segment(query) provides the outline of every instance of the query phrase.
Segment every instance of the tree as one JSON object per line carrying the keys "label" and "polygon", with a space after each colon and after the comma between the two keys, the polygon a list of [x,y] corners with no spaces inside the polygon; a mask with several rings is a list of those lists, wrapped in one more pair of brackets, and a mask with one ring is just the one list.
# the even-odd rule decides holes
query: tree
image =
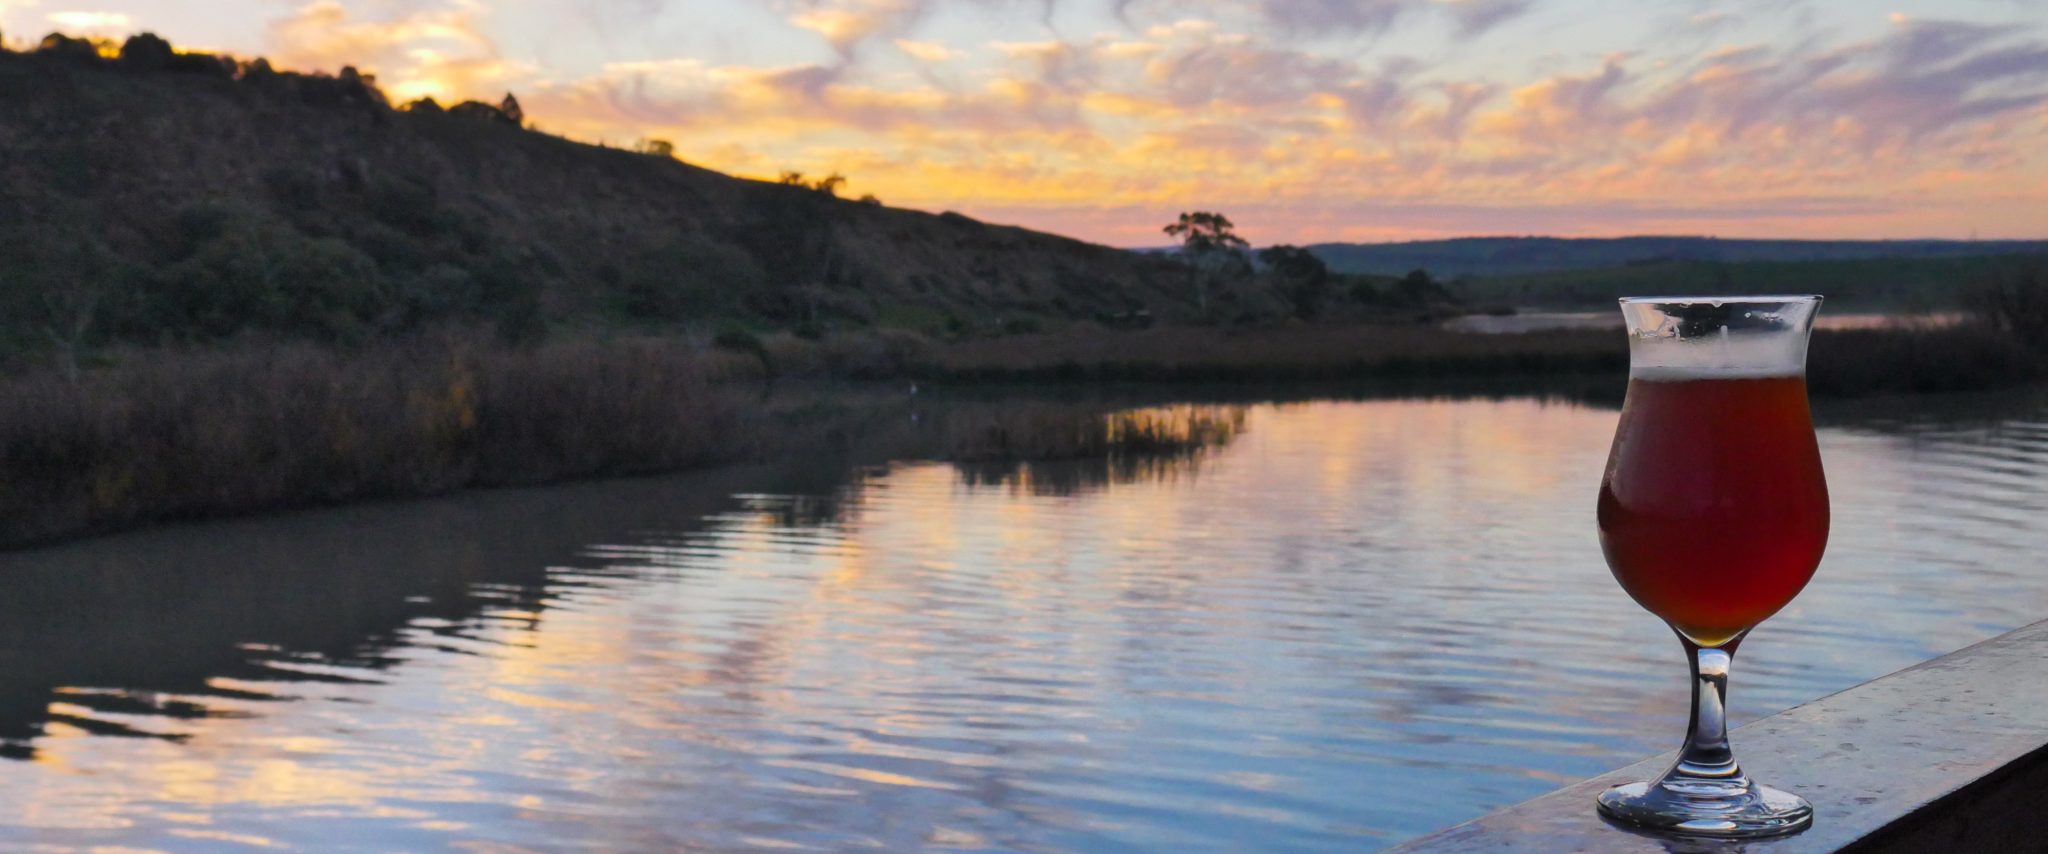
{"label": "tree", "polygon": [[634,147],[635,152],[664,159],[670,159],[674,157],[674,146],[670,141],[656,138],[649,138],[639,141]]}
{"label": "tree", "polygon": [[1184,253],[1191,255],[1201,255],[1221,251],[1243,250],[1248,248],[1248,243],[1234,233],[1234,224],[1221,213],[1197,211],[1192,213],[1183,212],[1176,223],[1165,226],[1162,230],[1168,235],[1181,239]]}
{"label": "tree", "polygon": [[0,266],[8,285],[0,311],[9,321],[23,324],[52,347],[66,377],[77,379],[83,357],[95,336],[108,297],[116,290],[113,280],[120,275],[118,259],[80,215],[59,214],[57,219],[29,225],[0,236]]}
{"label": "tree", "polygon": [[1276,245],[1260,251],[1257,257],[1279,281],[1279,289],[1292,305],[1298,317],[1308,319],[1318,315],[1328,294],[1330,275],[1328,267],[1322,260],[1306,249],[1290,245]]}
{"label": "tree", "polygon": [[508,121],[515,125],[524,126],[525,118],[521,105],[512,93],[508,91],[498,107],[500,111]]}
{"label": "tree", "polygon": [[44,38],[37,47],[38,53],[60,57],[73,61],[84,62],[94,61],[103,58],[99,47],[93,40],[85,38],[75,38],[52,32]]}
{"label": "tree", "polygon": [[1181,213],[1177,222],[1164,226],[1163,232],[1182,241],[1181,255],[1195,272],[1193,277],[1198,311],[1205,313],[1208,309],[1207,300],[1208,280],[1214,275],[1245,270],[1248,266],[1243,254],[1250,244],[1234,233],[1234,225],[1223,213],[1196,211]]}
{"label": "tree", "polygon": [[846,184],[848,179],[840,173],[834,172],[823,178],[812,180],[807,179],[801,171],[783,171],[777,180],[778,184],[806,188],[830,196],[837,196],[839,190]]}
{"label": "tree", "polygon": [[840,188],[846,184],[847,180],[842,174],[835,172],[823,178],[819,179],[811,184],[812,189],[823,194],[836,197]]}
{"label": "tree", "polygon": [[169,67],[176,53],[168,42],[152,33],[145,32],[132,36],[125,41],[120,51],[119,61],[123,66],[140,70],[160,70]]}

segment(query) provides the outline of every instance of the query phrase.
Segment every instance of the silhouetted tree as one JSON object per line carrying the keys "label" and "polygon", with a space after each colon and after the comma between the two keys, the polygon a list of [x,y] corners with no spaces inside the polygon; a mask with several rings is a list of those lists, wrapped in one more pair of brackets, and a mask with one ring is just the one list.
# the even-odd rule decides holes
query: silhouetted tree
{"label": "silhouetted tree", "polygon": [[75,38],[52,32],[43,38],[37,49],[38,53],[79,61],[97,61],[102,57],[96,43],[84,38]]}
{"label": "silhouetted tree", "polygon": [[656,138],[648,138],[640,141],[634,148],[636,152],[665,159],[674,157],[674,146],[670,141]]}
{"label": "silhouetted tree", "polygon": [[1327,264],[1308,250],[1293,245],[1276,245],[1260,251],[1258,257],[1279,280],[1279,289],[1293,307],[1297,316],[1307,319],[1319,314],[1328,295],[1330,276]]}
{"label": "silhouetted tree", "polygon": [[512,123],[523,127],[526,119],[520,104],[514,95],[508,91],[504,97],[498,108],[505,118]]}
{"label": "silhouetted tree", "polygon": [[860,204],[872,206],[882,206],[881,200],[870,192],[869,194],[863,194],[858,200]]}
{"label": "silhouetted tree", "polygon": [[335,86],[343,102],[357,104],[373,104],[379,106],[388,106],[388,101],[376,84],[376,76],[363,74],[352,66],[344,66],[336,79]]}
{"label": "silhouetted tree", "polygon": [[478,101],[471,100],[462,102],[447,110],[451,116],[508,124],[518,127],[518,123],[505,113],[501,107]]}
{"label": "silhouetted tree", "polygon": [[120,65],[138,70],[154,71],[168,68],[176,54],[168,42],[152,33],[145,32],[130,37],[122,45],[119,56]]}
{"label": "silhouetted tree", "polygon": [[810,180],[805,177],[804,173],[796,171],[783,171],[777,179],[777,183],[788,186],[803,187],[830,196],[837,196],[838,191],[847,183],[847,178],[836,171],[821,179]]}
{"label": "silhouetted tree", "polygon": [[1197,211],[1181,213],[1177,222],[1164,226],[1163,232],[1182,241],[1181,255],[1194,271],[1195,296],[1198,310],[1206,313],[1208,309],[1207,292],[1210,278],[1215,275],[1241,271],[1249,267],[1243,255],[1249,244],[1234,233],[1234,224],[1222,213]]}
{"label": "silhouetted tree", "polygon": [[1415,269],[1406,274],[1395,286],[1398,294],[1408,301],[1421,303],[1433,295],[1441,292],[1441,287],[1425,269]]}
{"label": "silhouetted tree", "polygon": [[1167,235],[1181,239],[1184,251],[1194,255],[1219,251],[1242,250],[1248,248],[1248,243],[1234,233],[1234,224],[1225,216],[1219,213],[1198,211],[1181,213],[1178,221],[1162,228]]}
{"label": "silhouetted tree", "polygon": [[447,111],[432,97],[423,97],[404,104],[402,110],[409,112],[416,112],[424,114],[442,114]]}

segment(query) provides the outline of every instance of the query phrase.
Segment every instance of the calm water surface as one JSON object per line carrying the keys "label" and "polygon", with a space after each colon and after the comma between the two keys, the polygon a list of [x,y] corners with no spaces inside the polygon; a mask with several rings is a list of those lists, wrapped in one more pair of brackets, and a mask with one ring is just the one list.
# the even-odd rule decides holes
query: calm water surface
{"label": "calm water surface", "polygon": [[[1600,559],[1591,510],[1616,412],[1566,403],[1512,399],[1327,402],[1251,407],[1237,440],[1196,460],[1145,466],[974,470],[909,461],[847,475],[841,461],[459,497],[173,528],[0,556],[0,791],[0,848],[218,850],[252,847],[436,850],[906,850],[1354,850],[1393,843],[1676,745],[1685,695],[1676,641],[1618,590]],[[2048,408],[2032,395],[1913,401],[1824,412],[1823,449],[1835,495],[1834,540],[1813,587],[1744,646],[1733,685],[1737,722],[1774,712],[2047,616]]]}

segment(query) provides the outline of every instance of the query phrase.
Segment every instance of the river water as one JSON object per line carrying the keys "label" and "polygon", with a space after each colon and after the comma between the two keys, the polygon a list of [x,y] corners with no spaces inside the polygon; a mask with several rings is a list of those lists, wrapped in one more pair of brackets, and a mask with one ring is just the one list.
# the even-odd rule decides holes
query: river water
{"label": "river water", "polygon": [[[1676,745],[1686,692],[1676,641],[1617,588],[1600,560],[1591,510],[1616,411],[1552,399],[1360,399],[1249,406],[1235,441],[1191,459],[1122,466],[1049,465],[971,470],[914,461],[875,466],[833,456],[682,476],[485,493],[163,528],[0,557],[0,848],[487,850],[1361,850],[1391,844]],[[1812,587],[1744,646],[1733,677],[1733,718],[1749,721],[2047,616],[2048,404],[2027,393],[1824,406],[1822,446],[1836,505],[1832,545]]]}

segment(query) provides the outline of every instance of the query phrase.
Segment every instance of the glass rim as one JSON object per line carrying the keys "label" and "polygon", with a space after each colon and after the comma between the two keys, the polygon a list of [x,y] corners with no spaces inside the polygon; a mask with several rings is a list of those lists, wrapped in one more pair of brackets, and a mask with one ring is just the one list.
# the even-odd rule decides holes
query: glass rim
{"label": "glass rim", "polygon": [[1826,298],[1820,294],[1785,294],[1781,295],[1747,295],[1725,296],[1698,295],[1648,296],[1619,297],[1617,302],[1622,305],[1649,304],[1693,305],[1702,303],[1715,304],[1749,304],[1820,303]]}

